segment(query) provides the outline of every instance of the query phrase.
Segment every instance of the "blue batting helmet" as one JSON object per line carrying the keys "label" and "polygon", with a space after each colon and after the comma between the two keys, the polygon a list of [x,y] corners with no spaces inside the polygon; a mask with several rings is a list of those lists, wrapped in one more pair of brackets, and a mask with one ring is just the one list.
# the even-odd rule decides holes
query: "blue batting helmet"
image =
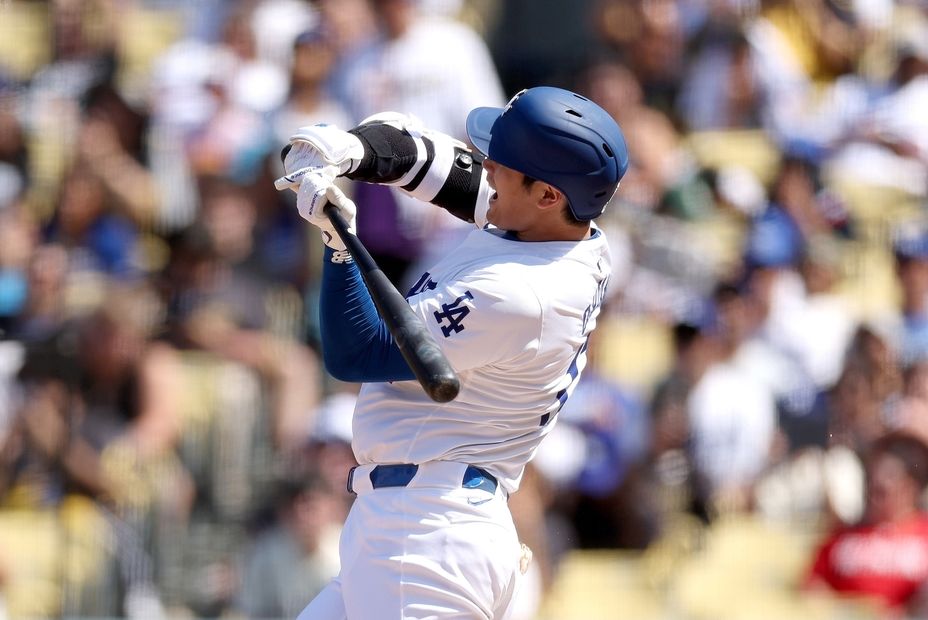
{"label": "blue batting helmet", "polygon": [[514,96],[504,108],[477,108],[470,112],[466,121],[467,134],[476,148],[490,159],[540,181],[551,184],[565,194],[571,211],[578,220],[589,221],[602,214],[628,167],[628,152],[623,135],[617,123],[606,111],[588,99],[572,92],[555,87],[538,87],[524,90]]}

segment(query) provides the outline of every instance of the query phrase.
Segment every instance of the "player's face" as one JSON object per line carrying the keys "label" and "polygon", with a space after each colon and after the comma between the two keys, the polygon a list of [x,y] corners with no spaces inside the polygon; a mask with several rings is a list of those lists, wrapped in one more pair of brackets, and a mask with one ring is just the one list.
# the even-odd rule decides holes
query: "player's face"
{"label": "player's face", "polygon": [[487,180],[490,187],[494,190],[490,197],[487,215],[488,221],[499,229],[518,233],[526,230],[531,227],[537,216],[536,198],[533,191],[533,187],[524,185],[524,174],[486,158],[483,164],[484,168],[487,172]]}

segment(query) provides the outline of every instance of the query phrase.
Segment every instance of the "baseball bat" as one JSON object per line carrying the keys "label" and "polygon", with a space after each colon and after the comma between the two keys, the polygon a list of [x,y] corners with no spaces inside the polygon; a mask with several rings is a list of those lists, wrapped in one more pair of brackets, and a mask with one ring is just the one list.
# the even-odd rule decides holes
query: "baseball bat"
{"label": "baseball bat", "polygon": [[423,389],[432,400],[440,403],[449,402],[457,396],[460,388],[459,379],[437,343],[421,320],[414,312],[405,298],[390,281],[379,267],[359,238],[349,231],[347,223],[337,208],[330,204],[325,204],[324,212],[354,259],[377,309],[397,343],[399,349]]}

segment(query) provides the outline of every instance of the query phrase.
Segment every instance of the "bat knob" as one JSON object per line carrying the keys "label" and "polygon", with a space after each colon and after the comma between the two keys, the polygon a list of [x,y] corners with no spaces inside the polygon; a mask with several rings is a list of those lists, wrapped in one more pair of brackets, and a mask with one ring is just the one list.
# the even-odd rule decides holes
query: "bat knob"
{"label": "bat knob", "polygon": [[436,402],[443,403],[450,402],[456,398],[460,390],[460,383],[457,377],[453,375],[446,377],[442,377],[435,379],[429,383],[429,397]]}

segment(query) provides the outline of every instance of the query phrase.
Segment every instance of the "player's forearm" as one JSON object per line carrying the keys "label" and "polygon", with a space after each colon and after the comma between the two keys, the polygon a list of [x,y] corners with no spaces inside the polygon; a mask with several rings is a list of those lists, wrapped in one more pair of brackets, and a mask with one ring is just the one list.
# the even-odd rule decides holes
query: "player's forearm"
{"label": "player's forearm", "polygon": [[326,248],[320,295],[320,320],[323,360],[327,371],[336,379],[352,382],[376,382],[410,380],[415,378],[402,356],[385,323],[380,317],[363,281],[360,271],[355,263],[332,263],[333,250]]}
{"label": "player's forearm", "polygon": [[354,170],[346,175],[353,180],[374,183],[397,185],[414,197],[441,207],[464,221],[474,222],[476,205],[482,176],[482,157],[471,153],[448,140],[433,140],[427,136],[415,137],[404,131],[385,123],[372,123],[359,126],[349,132],[358,137],[364,146],[365,156]]}

